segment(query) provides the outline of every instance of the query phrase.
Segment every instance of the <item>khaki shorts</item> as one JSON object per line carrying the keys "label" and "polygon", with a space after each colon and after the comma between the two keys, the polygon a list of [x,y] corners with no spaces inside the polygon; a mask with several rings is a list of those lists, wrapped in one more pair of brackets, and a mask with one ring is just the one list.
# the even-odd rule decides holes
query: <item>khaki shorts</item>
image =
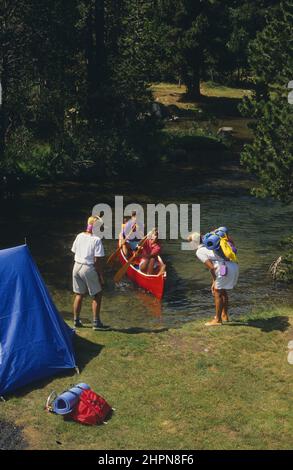
{"label": "khaki shorts", "polygon": [[88,292],[90,296],[94,296],[102,290],[98,275],[94,267],[89,265],[82,264],[75,262],[73,270],[73,292],[77,294],[85,294]]}

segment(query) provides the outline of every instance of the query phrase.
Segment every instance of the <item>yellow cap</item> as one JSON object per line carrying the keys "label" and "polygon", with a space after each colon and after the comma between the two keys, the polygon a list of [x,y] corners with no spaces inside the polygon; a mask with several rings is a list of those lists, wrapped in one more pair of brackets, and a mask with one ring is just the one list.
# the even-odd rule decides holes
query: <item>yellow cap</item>
{"label": "yellow cap", "polygon": [[94,225],[94,224],[98,218],[94,216],[90,216],[88,219],[87,224],[90,225]]}
{"label": "yellow cap", "polygon": [[192,247],[195,251],[199,247],[201,238],[200,233],[196,232],[193,232],[192,234],[188,236],[188,240],[191,244]]}

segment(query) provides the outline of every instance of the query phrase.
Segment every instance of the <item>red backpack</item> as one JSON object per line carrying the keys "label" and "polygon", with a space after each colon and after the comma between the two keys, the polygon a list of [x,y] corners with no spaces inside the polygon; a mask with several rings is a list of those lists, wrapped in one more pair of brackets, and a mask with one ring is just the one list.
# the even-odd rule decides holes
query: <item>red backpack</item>
{"label": "red backpack", "polygon": [[79,401],[73,410],[70,414],[70,418],[80,423],[94,425],[103,423],[113,410],[103,397],[97,394],[90,389],[88,390],[84,390],[79,397]]}

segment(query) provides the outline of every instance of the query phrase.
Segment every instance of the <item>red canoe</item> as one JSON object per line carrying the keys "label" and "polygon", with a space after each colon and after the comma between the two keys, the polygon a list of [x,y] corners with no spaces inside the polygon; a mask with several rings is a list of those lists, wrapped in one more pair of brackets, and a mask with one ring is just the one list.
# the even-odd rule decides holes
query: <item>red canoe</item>
{"label": "red canoe", "polygon": [[[138,265],[133,265],[131,264],[128,268],[126,273],[129,278],[136,284],[140,287],[145,289],[159,299],[162,299],[163,295],[166,278],[166,272],[159,274],[151,275],[143,273],[138,269]],[[127,259],[121,249],[119,255],[121,264],[125,265],[128,260]],[[158,256],[159,263],[163,264],[162,259]]]}

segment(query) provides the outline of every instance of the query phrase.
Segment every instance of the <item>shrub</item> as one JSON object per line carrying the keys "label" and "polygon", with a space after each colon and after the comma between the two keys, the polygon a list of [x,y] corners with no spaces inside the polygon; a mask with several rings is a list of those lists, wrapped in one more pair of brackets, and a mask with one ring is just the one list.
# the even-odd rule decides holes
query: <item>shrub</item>
{"label": "shrub", "polygon": [[280,281],[289,282],[293,282],[293,237],[289,237],[285,242],[285,246],[282,247],[286,250],[283,255],[282,255],[270,266],[270,271],[274,279]]}

